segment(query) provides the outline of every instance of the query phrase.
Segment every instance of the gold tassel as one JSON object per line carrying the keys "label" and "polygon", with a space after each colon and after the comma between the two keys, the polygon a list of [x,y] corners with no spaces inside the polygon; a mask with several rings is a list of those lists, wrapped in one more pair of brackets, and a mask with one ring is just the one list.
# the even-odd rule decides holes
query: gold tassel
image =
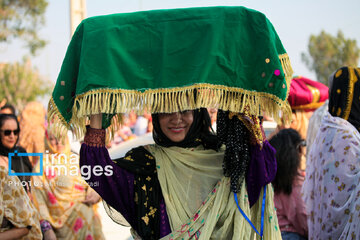
{"label": "gold tassel", "polygon": [[[233,112],[243,112],[245,106],[249,105],[251,114],[257,116],[262,115],[262,110],[266,114],[273,116],[276,121],[280,121],[281,117],[279,113],[282,112],[282,117],[286,120],[291,118],[291,109],[286,100],[282,100],[272,94],[255,92],[242,89],[218,85],[206,84],[197,84],[187,87],[167,89],[157,89],[147,90],[142,92],[131,90],[98,89],[76,96],[72,111],[72,118],[68,124],[60,113],[53,99],[50,100],[48,110],[49,122],[55,122],[65,127],[59,129],[59,131],[64,131],[64,129],[71,129],[77,138],[81,138],[84,134],[87,117],[93,114],[102,113],[116,113],[118,114],[129,113],[133,110],[138,114],[142,114],[145,110],[152,113],[165,112],[174,112],[182,110],[188,110],[203,107],[213,107]],[[284,56],[279,56],[285,75],[288,95],[292,75],[292,71],[288,57]],[[121,115],[117,115],[118,120],[113,120],[111,126],[107,131],[112,137],[121,121]],[[197,91],[197,100],[194,99],[194,91]]]}

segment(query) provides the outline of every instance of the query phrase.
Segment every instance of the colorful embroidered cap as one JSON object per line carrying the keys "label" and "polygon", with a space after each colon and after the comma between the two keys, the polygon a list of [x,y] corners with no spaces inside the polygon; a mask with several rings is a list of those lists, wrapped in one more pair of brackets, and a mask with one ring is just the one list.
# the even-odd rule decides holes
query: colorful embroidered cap
{"label": "colorful embroidered cap", "polygon": [[299,110],[312,111],[318,108],[323,105],[328,98],[328,91],[329,91],[327,86],[319,82],[314,81],[304,77],[299,76],[293,78],[291,82],[290,89],[289,98],[288,96],[288,101],[290,105],[293,110]]}

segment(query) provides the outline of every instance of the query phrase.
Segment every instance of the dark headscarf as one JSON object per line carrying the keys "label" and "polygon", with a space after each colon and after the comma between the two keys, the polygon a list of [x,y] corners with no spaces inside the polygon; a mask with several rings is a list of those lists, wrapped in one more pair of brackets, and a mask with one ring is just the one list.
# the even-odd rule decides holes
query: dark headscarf
{"label": "dark headscarf", "polygon": [[[28,172],[28,173],[32,172],[32,166],[27,156],[23,157],[17,156],[16,155],[11,158],[11,170],[12,170],[19,173],[24,172]],[[16,151],[19,153],[26,153],[25,149],[19,146],[16,146],[19,140],[19,136],[17,140],[17,141],[11,149],[5,147],[0,138],[0,155],[7,157],[9,156],[9,153],[13,153]],[[12,114],[0,114],[0,129],[2,128],[6,120],[12,119],[16,121],[17,125],[17,127],[20,131],[20,128],[19,123],[16,116]],[[29,185],[30,181],[30,176],[19,176],[20,181],[24,181],[24,180],[28,182]]]}
{"label": "dark headscarf", "polygon": [[179,142],[173,142],[162,132],[159,121],[159,114],[152,114],[153,128],[153,138],[156,144],[165,147],[169,147],[174,146],[186,148],[199,146],[201,143],[205,149],[209,149],[218,150],[220,146],[220,143],[217,138],[215,134],[212,133],[211,128],[211,120],[208,112],[206,108],[201,108],[193,110],[193,121],[188,132],[183,141]]}
{"label": "dark headscarf", "polygon": [[339,117],[344,119],[351,123],[359,132],[360,130],[360,68],[343,67],[338,69],[334,75],[330,92],[329,101],[329,111],[332,116]]}
{"label": "dark headscarf", "polygon": [[[7,120],[11,119],[16,121],[17,125],[17,129],[21,130],[20,129],[19,123],[15,115],[11,114],[0,114],[0,129],[2,128],[6,120]],[[0,141],[0,155],[8,157],[8,154],[14,152],[14,151],[16,148],[16,144],[18,143],[19,139],[19,137],[14,145],[14,147],[10,149],[4,146],[1,140]]]}

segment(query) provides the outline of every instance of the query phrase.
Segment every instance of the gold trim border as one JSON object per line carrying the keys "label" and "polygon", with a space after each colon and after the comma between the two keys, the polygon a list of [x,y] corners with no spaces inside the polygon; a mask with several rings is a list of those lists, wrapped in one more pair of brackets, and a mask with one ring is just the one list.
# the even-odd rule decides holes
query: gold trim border
{"label": "gold trim border", "polygon": [[[49,124],[55,124],[60,126],[56,128],[56,135],[64,134],[69,128],[78,139],[82,137],[86,130],[86,126],[90,115],[100,113],[117,114],[117,117],[112,120],[112,124],[107,130],[110,139],[121,122],[121,114],[128,113],[133,110],[138,114],[142,114],[145,110],[152,113],[167,112],[172,112],[195,109],[202,107],[209,108],[218,108],[227,111],[242,113],[247,105],[249,107],[249,114],[256,116],[262,115],[264,113],[274,118],[277,122],[281,122],[281,117],[285,123],[291,121],[291,108],[287,101],[293,72],[288,55],[283,53],[279,57],[285,76],[287,88],[285,101],[270,93],[251,91],[239,88],[210,84],[194,84],[190,86],[169,88],[150,89],[143,92],[135,90],[113,89],[101,89],[91,90],[85,93],[77,95],[74,100],[72,111],[72,118],[68,124],[62,116],[53,98],[51,98],[48,108],[48,118]],[[196,103],[192,96],[196,90],[197,94]]]}
{"label": "gold trim border", "polygon": [[350,113],[353,99],[354,91],[354,86],[355,84],[358,80],[356,75],[355,70],[357,71],[357,69],[350,67],[348,68],[349,74],[349,89],[348,87],[349,96],[347,100],[347,103],[346,108],[344,112],[344,117],[342,117],[346,120],[348,120]]}

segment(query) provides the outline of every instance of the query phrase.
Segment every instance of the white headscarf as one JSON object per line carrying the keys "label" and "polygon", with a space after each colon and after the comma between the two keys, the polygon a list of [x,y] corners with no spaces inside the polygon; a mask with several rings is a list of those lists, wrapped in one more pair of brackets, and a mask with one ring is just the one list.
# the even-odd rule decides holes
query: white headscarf
{"label": "white headscarf", "polygon": [[306,176],[303,189],[304,198],[309,216],[308,222],[309,230],[309,239],[360,239],[360,176],[360,134],[349,122],[341,118],[331,116],[328,112],[324,117],[316,138],[310,149],[307,161]]}
{"label": "white headscarf", "polygon": [[328,112],[328,100],[326,100],[324,104],[322,106],[315,110],[310,119],[308,125],[307,133],[306,138],[306,143],[308,151],[309,154],[309,152],[311,147],[317,135],[318,130],[319,131],[321,123],[323,118]]}

